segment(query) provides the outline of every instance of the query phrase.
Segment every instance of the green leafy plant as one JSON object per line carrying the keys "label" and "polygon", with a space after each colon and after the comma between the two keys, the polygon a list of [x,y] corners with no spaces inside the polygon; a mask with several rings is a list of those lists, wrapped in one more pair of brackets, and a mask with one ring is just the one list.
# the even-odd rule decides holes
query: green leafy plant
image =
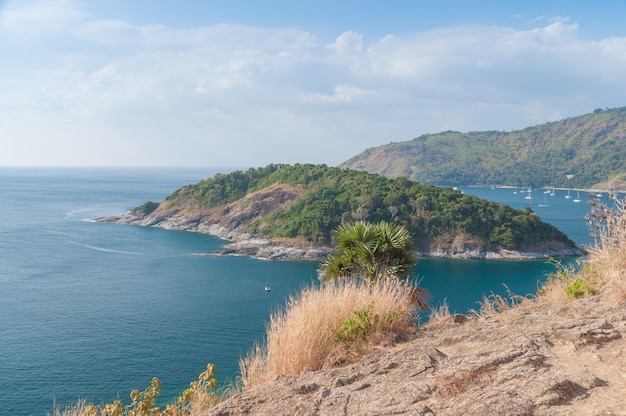
{"label": "green leafy plant", "polygon": [[148,215],[157,209],[159,205],[159,203],[151,201],[148,201],[143,204],[133,209],[132,212],[138,214]]}
{"label": "green leafy plant", "polygon": [[352,343],[365,340],[371,332],[372,326],[378,323],[379,319],[379,315],[373,315],[370,309],[359,309],[352,312],[354,317],[342,322],[341,326],[333,331],[333,336],[337,342],[343,342]]}
{"label": "green leafy plant", "polygon": [[555,290],[559,293],[565,293],[568,297],[579,298],[589,294],[596,294],[601,286],[605,283],[590,262],[590,259],[578,259],[575,263],[571,263],[566,265],[559,261],[551,260],[556,267],[556,271],[549,274],[546,283],[538,290],[538,295],[545,297],[546,295],[553,294]]}
{"label": "green leafy plant", "polygon": [[587,294],[592,294],[596,292],[596,288],[594,284],[588,280],[583,278],[577,278],[573,283],[569,285],[564,288],[566,294],[575,298],[579,298]]}
{"label": "green leafy plant", "polygon": [[395,310],[386,311],[383,315],[374,312],[376,304],[372,302],[367,307],[354,310],[352,312],[353,317],[342,322],[340,326],[332,331],[333,336],[336,342],[349,344],[356,344],[369,341],[369,336],[378,331],[386,332],[392,328],[400,314]]}
{"label": "green leafy plant", "polygon": [[336,278],[358,277],[370,282],[391,277],[406,279],[412,275],[416,261],[412,251],[413,241],[408,231],[404,226],[388,223],[383,221],[375,224],[364,221],[359,221],[352,224],[341,224],[334,232],[334,237],[337,242],[337,246],[335,252],[329,256],[320,269],[320,275],[323,279],[332,280]]}
{"label": "green leafy plant", "polygon": [[130,392],[131,404],[125,405],[119,400],[98,406],[91,404],[85,406],[85,415],[90,416],[189,416],[207,409],[219,401],[214,392],[217,386],[217,381],[214,377],[216,367],[212,364],[208,364],[206,370],[200,374],[198,380],[191,383],[189,388],[183,391],[173,404],[167,404],[164,410],[157,405],[157,399],[161,393],[161,382],[157,377],[153,378],[149,387],[142,391],[135,389]]}
{"label": "green leafy plant", "polygon": [[190,415],[202,410],[206,409],[215,404],[220,400],[213,393],[217,385],[217,381],[214,377],[215,373],[215,366],[212,364],[208,364],[207,368],[204,372],[200,374],[198,380],[190,383],[190,387],[182,392],[181,396],[178,397],[175,404],[171,404],[166,407],[165,414],[169,416]]}

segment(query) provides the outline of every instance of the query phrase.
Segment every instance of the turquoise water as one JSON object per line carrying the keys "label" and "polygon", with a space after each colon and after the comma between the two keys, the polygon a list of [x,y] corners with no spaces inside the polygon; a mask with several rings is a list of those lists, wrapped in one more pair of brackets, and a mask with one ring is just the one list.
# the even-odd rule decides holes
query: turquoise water
{"label": "turquoise water", "polygon": [[[0,383],[0,408],[5,415],[42,415],[52,411],[54,401],[63,406],[83,397],[92,402],[110,401],[120,396],[125,402],[131,389],[147,387],[152,377],[160,377],[165,399],[175,397],[211,363],[217,364],[217,378],[223,383],[237,377],[237,362],[263,334],[269,313],[283,306],[286,298],[306,285],[316,284],[317,262],[273,262],[243,257],[219,257],[194,255],[221,247],[224,241],[205,235],[125,225],[96,223],[88,220],[101,216],[121,213],[148,200],[159,201],[179,187],[199,180],[225,169],[32,169],[0,168]],[[453,311],[464,312],[477,306],[476,302],[489,292],[504,293],[503,282],[516,294],[532,293],[553,267],[544,261],[474,261],[430,259],[419,262],[416,279],[432,292],[434,305],[446,299]],[[554,210],[537,211],[583,244],[589,241],[582,217],[588,208],[584,202],[575,206],[555,196]],[[497,200],[512,198],[512,190],[470,189],[464,191]],[[269,293],[262,290],[267,283],[273,288]],[[529,203],[522,198],[511,205]]]}

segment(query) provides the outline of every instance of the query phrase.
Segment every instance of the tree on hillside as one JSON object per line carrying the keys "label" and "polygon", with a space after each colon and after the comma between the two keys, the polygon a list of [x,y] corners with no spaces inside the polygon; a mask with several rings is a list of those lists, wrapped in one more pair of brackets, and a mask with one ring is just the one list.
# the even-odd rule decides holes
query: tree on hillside
{"label": "tree on hillside", "polygon": [[396,277],[403,280],[411,277],[416,261],[413,251],[413,243],[412,238],[407,229],[403,226],[386,222],[381,222],[374,224],[364,221],[359,221],[351,224],[341,224],[334,230],[333,235],[336,242],[336,249],[322,265],[319,271],[320,278],[324,280],[333,280],[339,278],[358,277],[370,282],[375,282],[390,277]]}

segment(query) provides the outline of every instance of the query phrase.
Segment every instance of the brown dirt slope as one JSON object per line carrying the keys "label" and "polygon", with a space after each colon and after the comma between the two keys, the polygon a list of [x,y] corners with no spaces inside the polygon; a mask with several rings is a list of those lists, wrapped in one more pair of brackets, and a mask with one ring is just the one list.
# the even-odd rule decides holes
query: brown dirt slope
{"label": "brown dirt slope", "polygon": [[558,305],[540,300],[523,302],[520,306],[497,313],[488,313],[471,317],[455,315],[418,330],[410,341],[387,347],[357,363],[325,371],[309,371],[296,376],[281,377],[275,381],[235,395],[202,416],[267,415],[581,415],[626,415],[626,301],[616,304],[608,302],[602,294]]}

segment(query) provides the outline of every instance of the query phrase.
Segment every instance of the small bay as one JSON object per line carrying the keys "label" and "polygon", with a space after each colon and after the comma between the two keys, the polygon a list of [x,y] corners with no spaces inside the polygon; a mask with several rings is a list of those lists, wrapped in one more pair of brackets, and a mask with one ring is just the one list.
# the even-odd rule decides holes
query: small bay
{"label": "small bay", "polygon": [[[152,377],[161,378],[165,400],[175,397],[212,362],[217,366],[216,376],[222,384],[236,380],[238,359],[262,339],[269,314],[283,306],[287,298],[305,286],[317,284],[315,262],[275,262],[236,256],[201,256],[196,254],[221,248],[225,241],[201,234],[124,225],[92,222],[92,218],[121,213],[148,200],[159,201],[180,187],[230,169],[192,169],[0,168],[0,359],[0,406],[7,415],[42,415],[52,411],[54,400],[62,407],[82,397],[95,404],[120,398],[127,403],[130,389],[147,387]],[[446,299],[452,311],[463,312],[478,307],[477,301],[493,292],[505,295],[507,288],[519,295],[531,294],[555,267],[544,260],[477,260],[421,259],[418,265],[415,279],[432,293],[434,306]],[[556,189],[554,197],[535,190],[532,201],[513,189],[467,188],[462,191],[520,208],[530,205],[543,219],[564,231],[578,244],[590,244],[586,223],[582,219],[589,209],[586,201],[576,204],[565,198],[566,191]]]}

